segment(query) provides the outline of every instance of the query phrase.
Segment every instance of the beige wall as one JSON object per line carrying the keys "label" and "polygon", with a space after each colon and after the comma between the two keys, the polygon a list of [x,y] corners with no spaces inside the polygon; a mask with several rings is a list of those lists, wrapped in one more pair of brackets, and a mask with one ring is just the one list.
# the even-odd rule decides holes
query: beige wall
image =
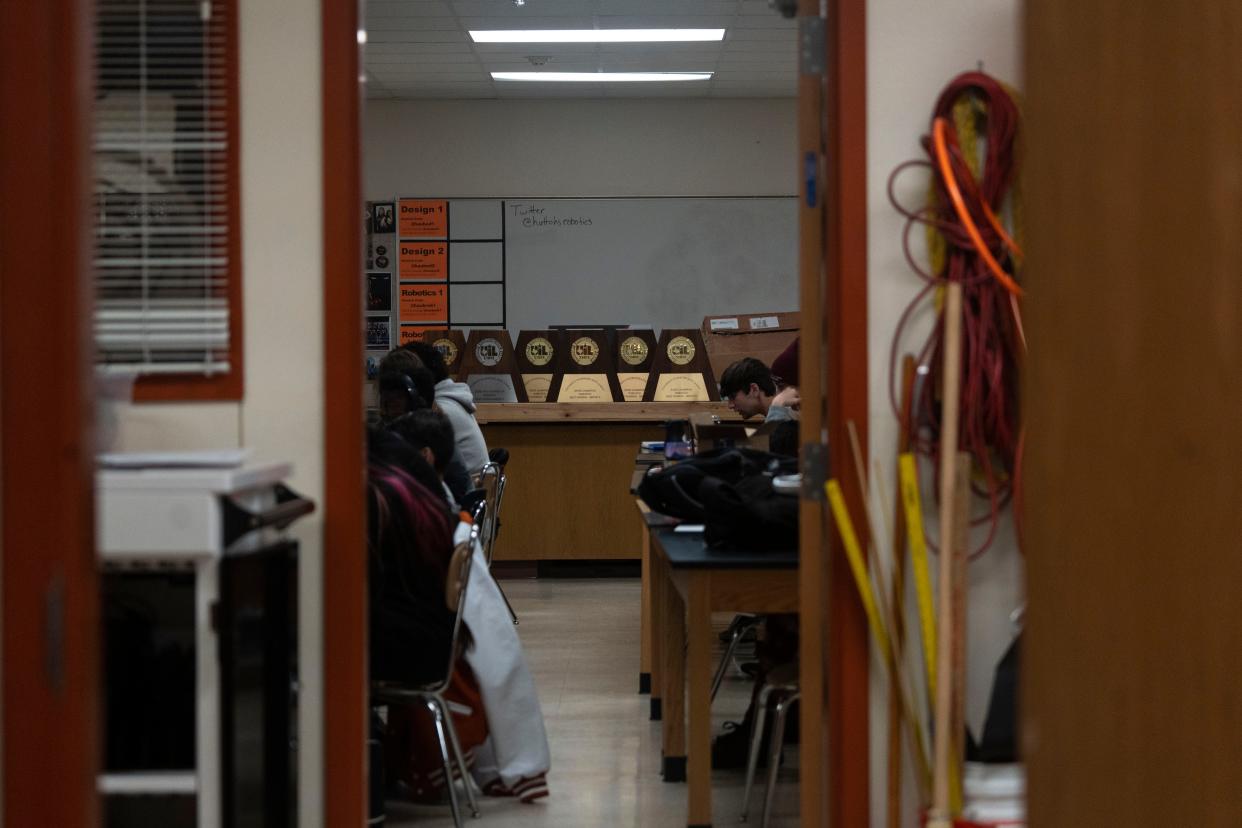
{"label": "beige wall", "polygon": [[[975,69],[980,60],[987,72],[1011,84],[1021,86],[1021,0],[943,0],[933,3],[912,3],[901,0],[870,0],[868,7],[868,90],[869,320],[871,455],[884,468],[889,486],[894,484],[896,424],[888,402],[888,354],[899,314],[921,285],[904,260],[901,245],[903,220],[891,207],[886,192],[888,177],[897,164],[921,155],[918,139],[928,131],[931,111],[940,90],[959,72]],[[1024,575],[1008,519],[995,547],[970,567],[967,721],[977,731],[984,717],[995,664],[1013,637],[1008,615],[1021,601]],[[871,709],[873,825],[882,825],[885,812],[887,691],[881,670],[875,666]],[[901,179],[898,195],[906,205],[919,205],[926,194],[926,173],[911,172]],[[923,314],[903,344],[907,348],[923,341],[931,323],[931,314]],[[922,256],[922,233],[912,234],[917,255]],[[905,809],[912,827],[913,804]],[[935,532],[934,515],[928,529]]]}
{"label": "beige wall", "polygon": [[[320,76],[320,6],[318,0],[240,0],[240,36],[242,265],[244,276],[245,397],[240,403],[130,405],[121,407],[116,449],[149,450],[248,446],[255,461],[292,461],[295,470],[290,485],[319,502],[322,498],[322,236]],[[301,543],[300,641],[301,695],[300,728],[301,827],[316,828],[322,824],[322,576],[322,521],[314,515],[298,524],[297,535]]]}
{"label": "beige wall", "polygon": [[[243,444],[254,448],[258,459],[292,460],[296,469],[291,485],[321,503],[323,494],[322,201],[320,0],[243,0],[241,26],[242,146],[246,326],[245,348],[247,392],[240,419]],[[299,751],[299,825],[305,828],[322,826],[323,739],[322,676],[322,519],[314,514],[300,525],[299,666],[300,670]]]}
{"label": "beige wall", "polygon": [[425,101],[367,101],[364,122],[364,191],[370,200],[401,195],[468,196],[643,196],[796,195],[794,99],[617,100]]}

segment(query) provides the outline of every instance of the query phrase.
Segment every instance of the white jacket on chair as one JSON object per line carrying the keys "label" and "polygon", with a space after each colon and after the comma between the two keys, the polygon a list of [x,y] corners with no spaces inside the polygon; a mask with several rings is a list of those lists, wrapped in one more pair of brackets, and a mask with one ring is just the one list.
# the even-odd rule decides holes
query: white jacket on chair
{"label": "white jacket on chair", "polygon": [[[488,569],[481,546],[476,544],[467,592],[464,619],[473,636],[474,644],[464,655],[478,682],[490,733],[489,738],[478,753],[475,774],[480,785],[486,789],[497,777],[506,789],[517,792],[542,780],[550,766],[550,755],[542,713],[533,678],[526,664],[520,640],[504,597]],[[460,543],[469,536],[469,525],[463,522],[457,526],[454,541]]]}

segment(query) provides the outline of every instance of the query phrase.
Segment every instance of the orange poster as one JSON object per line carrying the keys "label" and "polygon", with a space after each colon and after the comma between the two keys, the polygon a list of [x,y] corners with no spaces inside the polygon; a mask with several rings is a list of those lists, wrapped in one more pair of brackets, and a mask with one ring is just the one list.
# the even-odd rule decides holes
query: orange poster
{"label": "orange poster", "polygon": [[434,329],[426,326],[408,325],[401,325],[399,328],[399,337],[398,346],[404,345],[414,341],[421,341],[423,332]]}
{"label": "orange poster", "polygon": [[400,284],[400,319],[402,323],[440,323],[447,322],[447,284]]}
{"label": "orange poster", "polygon": [[399,246],[399,272],[401,280],[410,280],[447,281],[447,242],[430,242],[400,241]]}
{"label": "orange poster", "polygon": [[400,238],[447,238],[448,214],[447,200],[400,199],[398,203],[398,226]]}

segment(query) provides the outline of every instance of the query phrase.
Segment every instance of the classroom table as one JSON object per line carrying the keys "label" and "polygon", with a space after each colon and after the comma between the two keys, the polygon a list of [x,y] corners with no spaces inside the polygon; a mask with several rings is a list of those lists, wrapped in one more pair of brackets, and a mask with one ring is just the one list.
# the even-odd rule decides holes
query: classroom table
{"label": "classroom table", "polygon": [[[672,528],[650,529],[651,594],[653,634],[660,663],[658,674],[662,704],[663,766],[665,782],[688,780],[688,827],[711,826],[711,697],[713,628],[712,612],[785,613],[798,612],[797,552],[719,551],[707,548],[701,532],[680,532]],[[686,713],[690,719],[687,740]]]}

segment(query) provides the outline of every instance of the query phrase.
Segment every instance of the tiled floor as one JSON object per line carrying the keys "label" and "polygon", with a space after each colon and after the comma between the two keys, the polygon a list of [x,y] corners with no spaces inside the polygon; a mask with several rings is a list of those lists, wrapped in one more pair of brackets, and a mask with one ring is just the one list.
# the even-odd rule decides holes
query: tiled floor
{"label": "tiled floor", "polygon": [[[503,585],[520,618],[519,632],[540,693],[552,752],[552,767],[549,777],[550,797],[530,806],[506,799],[481,798],[482,819],[466,822],[484,828],[489,825],[507,828],[614,828],[677,828],[686,826],[686,785],[664,783],[660,775],[660,724],[648,721],[648,697],[637,694],[639,667],[639,582],[635,580],[548,580],[506,581]],[[713,824],[724,826],[737,823],[743,784],[743,771],[715,771],[713,778]],[[771,824],[777,828],[797,825],[796,747],[788,747]],[[426,807],[390,801],[388,825],[442,828],[453,825],[448,807]],[[734,670],[724,683],[713,709],[717,732],[725,719],[741,719],[748,701],[751,684]],[[758,826],[761,811],[762,779],[752,795],[750,824]],[[721,628],[729,617],[719,617]]]}

